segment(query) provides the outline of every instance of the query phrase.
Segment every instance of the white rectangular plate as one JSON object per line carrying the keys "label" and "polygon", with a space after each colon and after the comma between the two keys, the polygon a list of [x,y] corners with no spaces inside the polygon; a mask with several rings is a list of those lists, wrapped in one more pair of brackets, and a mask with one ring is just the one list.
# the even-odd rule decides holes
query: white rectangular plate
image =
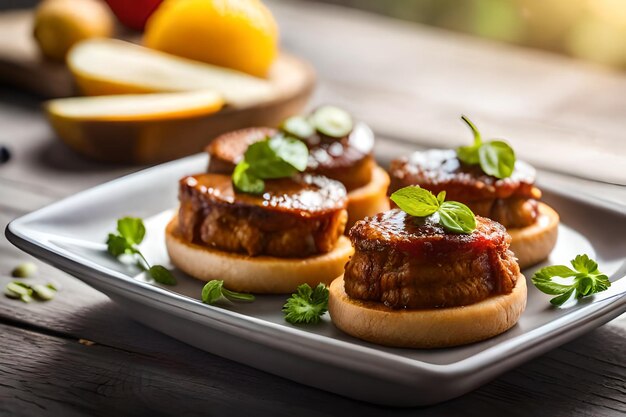
{"label": "white rectangular plate", "polygon": [[[551,189],[550,184],[540,183],[545,192],[544,200],[559,212],[562,219],[557,246],[547,263],[567,264],[576,254],[585,253],[596,259],[613,283],[609,290],[560,309],[551,307],[548,297],[529,285],[528,306],[519,323],[509,331],[490,340],[456,348],[425,350],[387,348],[360,341],[344,334],[335,328],[326,316],[322,324],[314,326],[291,326],[282,319],[281,307],[287,296],[259,296],[254,303],[219,307],[202,304],[199,300],[202,283],[175,270],[179,284],[173,287],[153,285],[134,269],[123,265],[110,258],[103,243],[108,233],[115,230],[116,218],[128,215],[146,219],[147,233],[141,250],[152,263],[170,266],[164,244],[164,227],[177,206],[178,179],[185,175],[204,171],[207,161],[205,155],[196,155],[146,170],[85,191],[13,221],[6,229],[7,238],[18,247],[71,274],[106,294],[126,310],[131,317],[164,333],[209,352],[309,385],[350,397],[374,403],[401,406],[432,404],[466,393],[525,361],[570,340],[626,311],[626,215],[623,209],[602,205],[592,205],[578,198]],[[525,272],[527,279],[542,264]]]}

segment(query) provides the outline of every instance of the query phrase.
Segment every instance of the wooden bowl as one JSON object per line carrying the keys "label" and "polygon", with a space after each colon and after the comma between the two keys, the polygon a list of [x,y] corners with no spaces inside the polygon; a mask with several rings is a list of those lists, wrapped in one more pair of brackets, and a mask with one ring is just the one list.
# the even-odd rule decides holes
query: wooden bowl
{"label": "wooden bowl", "polygon": [[307,63],[289,54],[282,54],[272,67],[269,78],[276,91],[275,98],[269,101],[238,108],[226,107],[218,112],[209,115],[170,120],[140,121],[109,121],[85,120],[69,126],[49,114],[50,123],[59,137],[70,147],[81,154],[100,161],[145,164],[152,164],[174,159],[202,151],[211,140],[220,134],[237,129],[254,126],[276,126],[285,118],[301,111],[306,104],[315,84],[315,76],[312,67]]}

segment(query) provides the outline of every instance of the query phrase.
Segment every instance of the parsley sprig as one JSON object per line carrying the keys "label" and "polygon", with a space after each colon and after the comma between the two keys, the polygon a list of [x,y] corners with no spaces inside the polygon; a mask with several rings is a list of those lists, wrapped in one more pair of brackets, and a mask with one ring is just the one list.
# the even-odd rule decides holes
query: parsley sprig
{"label": "parsley sprig", "polygon": [[250,302],[255,300],[254,295],[247,293],[241,293],[229,290],[224,287],[224,280],[212,280],[207,282],[203,288],[201,296],[202,298],[202,302],[208,304],[214,304],[225,301],[243,301]]}
{"label": "parsley sprig", "polygon": [[146,230],[143,222],[141,218],[125,217],[117,220],[117,234],[109,233],[107,240],[107,252],[117,259],[123,255],[129,255],[136,258],[136,265],[141,269],[147,272],[156,282],[167,285],[174,285],[177,283],[175,278],[168,269],[160,265],[150,265],[142,253],[139,251],[138,246],[143,240],[145,236]]}
{"label": "parsley sprig", "polygon": [[474,165],[479,164],[482,170],[487,174],[501,179],[509,177],[513,173],[516,159],[514,150],[504,141],[494,140],[483,142],[481,135],[476,126],[465,116],[461,116],[462,120],[468,125],[472,132],[474,137],[474,141],[473,145],[467,146],[462,146],[456,149],[458,159],[469,165]]}
{"label": "parsley sprig", "polygon": [[302,172],[306,169],[309,155],[307,146],[301,140],[279,134],[270,138],[251,144],[246,151],[243,160],[237,164],[232,176],[234,186],[240,191],[255,194],[261,194],[265,188],[264,180],[288,177],[298,172]]}
{"label": "parsley sprig", "polygon": [[558,295],[550,300],[553,305],[560,306],[568,300],[574,295],[576,299],[591,295],[605,290],[609,288],[611,284],[607,276],[599,271],[597,262],[591,259],[585,254],[581,255],[577,255],[571,262],[573,269],[563,265],[556,265],[545,267],[536,272],[532,278],[533,284],[541,291],[547,294]]}
{"label": "parsley sprig", "polygon": [[389,197],[399,208],[408,214],[415,217],[425,217],[437,214],[439,218],[439,223],[447,230],[454,233],[465,234],[471,233],[476,227],[476,221],[473,212],[465,205],[461,203],[453,201],[445,201],[446,192],[442,191],[436,196],[431,192],[418,186],[410,186],[397,190]]}
{"label": "parsley sprig", "polygon": [[297,287],[296,293],[292,294],[290,298],[285,303],[282,310],[285,316],[285,320],[290,323],[295,324],[301,323],[310,324],[320,323],[321,317],[327,312],[328,304],[329,292],[326,286],[322,282],[313,289],[307,284],[303,284]]}

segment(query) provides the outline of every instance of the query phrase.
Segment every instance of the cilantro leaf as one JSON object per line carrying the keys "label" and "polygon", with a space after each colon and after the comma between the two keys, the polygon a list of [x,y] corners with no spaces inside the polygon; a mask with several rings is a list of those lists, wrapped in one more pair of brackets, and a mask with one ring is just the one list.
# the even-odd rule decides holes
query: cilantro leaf
{"label": "cilantro leaf", "polygon": [[125,217],[117,220],[117,228],[119,235],[126,239],[130,245],[136,245],[140,244],[143,240],[145,235],[145,227],[143,223],[142,219],[138,218],[129,217]]}
{"label": "cilantro leaf", "polygon": [[166,285],[176,285],[177,281],[171,272],[167,269],[161,265],[152,265],[148,270],[148,274],[157,282]]}
{"label": "cilantro leaf", "polygon": [[301,323],[310,324],[319,323],[322,315],[326,313],[328,306],[329,291],[323,283],[319,283],[313,290],[308,284],[303,284],[297,287],[297,291],[288,299],[284,305],[282,310],[285,316],[285,320],[290,323],[295,324]]}
{"label": "cilantro leaf", "polygon": [[107,249],[110,254],[115,257],[118,257],[132,250],[132,248],[129,244],[126,239],[121,236],[109,233],[107,240]]}
{"label": "cilantro leaf", "polygon": [[[560,306],[575,295],[576,300],[605,290],[609,288],[611,284],[607,275],[601,273],[598,269],[598,264],[586,255],[579,255],[571,261],[574,270],[566,266],[558,265],[545,267],[535,272],[531,280],[536,287],[541,291],[547,294],[554,295],[559,295],[549,300],[553,305]],[[561,282],[555,281],[555,278],[561,278]],[[565,283],[565,279],[570,279]]]}
{"label": "cilantro leaf", "polygon": [[474,143],[469,146],[461,146],[456,149],[457,157],[462,162],[469,165],[480,165],[482,171],[499,179],[506,178],[512,175],[515,167],[515,163],[516,159],[514,150],[506,143],[502,141],[495,140],[483,142],[480,133],[476,127],[466,116],[462,116],[462,120],[470,127],[474,137]]}
{"label": "cilantro leaf", "polygon": [[438,211],[441,224],[449,231],[456,233],[471,233],[476,227],[476,221],[473,212],[465,205],[459,202],[452,201],[448,201],[442,203]]}
{"label": "cilantro leaf", "polygon": [[[401,209],[410,215],[418,217],[425,217],[437,212],[440,206],[439,198],[434,196],[431,192],[418,186],[408,186],[395,191],[389,198]],[[445,192],[443,196],[445,198]]]}
{"label": "cilantro leaf", "polygon": [[254,295],[246,293],[241,293],[229,290],[224,287],[224,280],[211,280],[205,284],[202,290],[201,297],[203,303],[210,304],[215,304],[221,301],[229,300],[232,301],[245,301],[250,302],[255,300]]}
{"label": "cilantro leaf", "polygon": [[454,233],[461,233],[470,234],[476,227],[476,220],[472,211],[465,205],[461,203],[452,201],[445,201],[446,192],[442,191],[436,196],[429,191],[418,186],[407,186],[396,191],[389,197],[399,208],[408,214],[415,217],[425,217],[438,213],[439,217],[439,223],[447,230]]}

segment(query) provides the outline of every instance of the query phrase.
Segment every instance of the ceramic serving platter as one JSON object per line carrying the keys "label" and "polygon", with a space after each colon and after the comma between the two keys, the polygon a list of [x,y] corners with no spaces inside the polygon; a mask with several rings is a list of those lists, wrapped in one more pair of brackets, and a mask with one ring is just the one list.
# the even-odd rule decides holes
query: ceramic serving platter
{"label": "ceramic serving platter", "polygon": [[[293,326],[284,321],[280,308],[288,296],[258,296],[254,303],[225,306],[204,305],[199,301],[202,283],[175,270],[179,284],[173,287],[155,285],[131,266],[124,266],[107,255],[104,242],[108,233],[115,230],[116,218],[128,215],[145,218],[147,233],[141,250],[151,263],[171,266],[164,246],[164,228],[177,206],[177,180],[184,175],[205,171],[207,160],[205,155],[196,155],[149,169],[85,191],[15,220],[7,226],[6,237],[18,247],[67,272],[106,294],[136,320],[175,338],[204,350],[295,381],[349,397],[379,404],[405,406],[432,404],[464,394],[516,366],[626,312],[626,214],[624,208],[589,202],[572,191],[553,189],[549,183],[538,182],[544,191],[544,200],[558,211],[562,218],[557,245],[548,262],[565,264],[577,254],[586,253],[597,260],[612,282],[610,289],[587,299],[556,309],[548,303],[550,297],[539,292],[530,283],[527,308],[518,324],[508,332],[489,340],[461,347],[430,350],[386,348],[354,339],[335,328],[327,315],[319,326]],[[524,272],[528,279],[539,265]]]}

